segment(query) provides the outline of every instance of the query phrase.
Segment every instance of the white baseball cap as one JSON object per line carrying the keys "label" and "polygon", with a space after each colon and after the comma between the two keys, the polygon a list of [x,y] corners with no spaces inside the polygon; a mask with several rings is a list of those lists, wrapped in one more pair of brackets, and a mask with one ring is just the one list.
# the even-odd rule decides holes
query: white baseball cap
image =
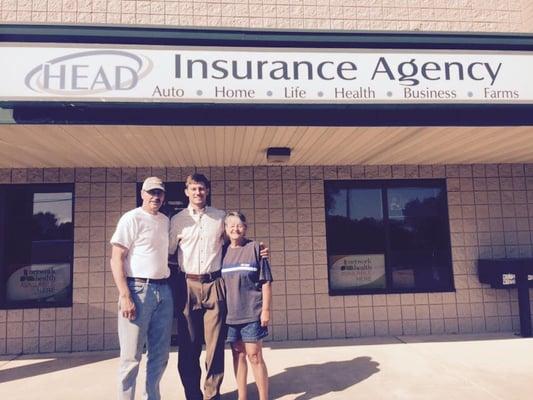
{"label": "white baseball cap", "polygon": [[160,178],[156,177],[149,177],[144,180],[142,187],[143,192],[144,191],[148,191],[156,189],[163,190],[161,191],[165,192],[165,189],[163,181]]}

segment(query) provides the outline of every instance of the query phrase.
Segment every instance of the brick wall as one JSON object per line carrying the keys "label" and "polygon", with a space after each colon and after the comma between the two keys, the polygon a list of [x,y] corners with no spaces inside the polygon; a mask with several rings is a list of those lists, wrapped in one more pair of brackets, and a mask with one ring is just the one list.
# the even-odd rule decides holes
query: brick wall
{"label": "brick wall", "polygon": [[522,16],[523,14],[522,21],[523,31],[529,33],[533,33],[533,2],[530,0],[522,0]]}
{"label": "brick wall", "polygon": [[0,0],[0,23],[38,23],[148,25],[254,28],[281,29],[363,30],[424,31],[505,32],[533,32],[533,12],[530,0],[357,0],[353,1],[331,0],[182,0],[170,1],[94,0]]}
{"label": "brick wall", "polygon": [[[250,221],[249,235],[269,244],[275,280],[271,339],[276,340],[355,337],[379,335],[426,334],[517,331],[519,326],[516,290],[495,290],[479,283],[476,271],[476,259],[481,258],[532,256],[533,196],[533,165],[435,165],[431,165],[213,168],[198,169],[212,179],[212,202],[215,207],[242,210]],[[447,183],[454,273],[456,293],[328,296],[323,179],[376,179],[380,178],[446,178]],[[135,206],[136,182],[155,174],[168,181],[181,181],[195,168],[128,168],[120,169],[0,169],[0,183],[75,182],[75,223],[74,306],[70,308],[0,310],[0,354],[117,349],[116,320],[117,294],[108,263],[111,248],[107,243],[121,214]]]}

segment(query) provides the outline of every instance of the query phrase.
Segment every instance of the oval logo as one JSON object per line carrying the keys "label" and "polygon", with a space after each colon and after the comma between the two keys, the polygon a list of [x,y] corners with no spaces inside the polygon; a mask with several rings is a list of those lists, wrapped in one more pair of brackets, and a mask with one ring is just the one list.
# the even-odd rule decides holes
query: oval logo
{"label": "oval logo", "polygon": [[139,81],[148,75],[153,68],[153,63],[148,57],[136,55],[130,52],[119,50],[89,50],[66,55],[49,60],[33,68],[25,77],[25,85],[33,91],[58,95],[68,95],[83,96],[115,91],[126,91],[135,88]]}
{"label": "oval logo", "polygon": [[360,289],[371,288],[385,288],[385,259],[383,254],[362,254],[360,255],[340,255],[330,256],[329,260],[330,266],[329,272],[330,282],[333,289],[351,289],[356,288]]}
{"label": "oval logo", "polygon": [[7,281],[6,290],[7,299],[14,301],[57,299],[66,297],[68,289],[71,283],[70,264],[34,264],[17,269],[14,273],[12,273]]}

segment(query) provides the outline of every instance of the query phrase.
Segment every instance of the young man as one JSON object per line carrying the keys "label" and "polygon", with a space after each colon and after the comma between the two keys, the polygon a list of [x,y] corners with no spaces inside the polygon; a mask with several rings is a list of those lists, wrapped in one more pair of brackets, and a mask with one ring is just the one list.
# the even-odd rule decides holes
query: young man
{"label": "young man", "polygon": [[[185,275],[186,290],[178,295],[187,296],[178,322],[179,338],[179,349],[178,368],[187,400],[218,399],[224,372],[224,342],[225,338],[224,325],[226,310],[224,287],[220,272],[222,253],[225,212],[206,205],[211,184],[203,174],[194,174],[187,177],[185,193],[189,200],[189,206],[177,214],[171,220],[170,229],[169,253],[173,255],[179,245],[178,262]],[[200,386],[201,370],[199,360],[204,338],[206,346],[206,376],[203,395]]]}
{"label": "young man", "polygon": [[170,272],[168,265],[168,236],[169,222],[167,217],[159,212],[165,196],[165,190],[162,180],[156,177],[150,177],[145,180],[142,187],[141,195],[143,202],[141,207],[131,210],[122,216],[110,241],[112,245],[111,267],[114,279],[119,292],[118,329],[120,348],[119,387],[119,400],[134,400],[135,394],[136,380],[144,344],[147,348],[147,371],[144,398],[150,400],[160,400],[159,382],[168,362],[173,314],[173,301],[168,279]]}

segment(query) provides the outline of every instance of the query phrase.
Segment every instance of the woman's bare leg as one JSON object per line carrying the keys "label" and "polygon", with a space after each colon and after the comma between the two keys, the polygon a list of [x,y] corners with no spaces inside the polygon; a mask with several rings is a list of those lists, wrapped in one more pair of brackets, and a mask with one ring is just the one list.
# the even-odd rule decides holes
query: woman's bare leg
{"label": "woman's bare leg", "polygon": [[231,343],[234,371],[237,384],[238,396],[238,400],[247,400],[247,369],[246,352],[245,347],[242,341],[236,341],[238,342]]}
{"label": "woman's bare leg", "polygon": [[268,400],[269,393],[268,380],[268,372],[262,354],[262,341],[257,341],[259,342],[245,343],[244,346],[246,351],[246,355],[251,365],[253,374],[255,379],[258,390],[259,396],[259,400]]}

